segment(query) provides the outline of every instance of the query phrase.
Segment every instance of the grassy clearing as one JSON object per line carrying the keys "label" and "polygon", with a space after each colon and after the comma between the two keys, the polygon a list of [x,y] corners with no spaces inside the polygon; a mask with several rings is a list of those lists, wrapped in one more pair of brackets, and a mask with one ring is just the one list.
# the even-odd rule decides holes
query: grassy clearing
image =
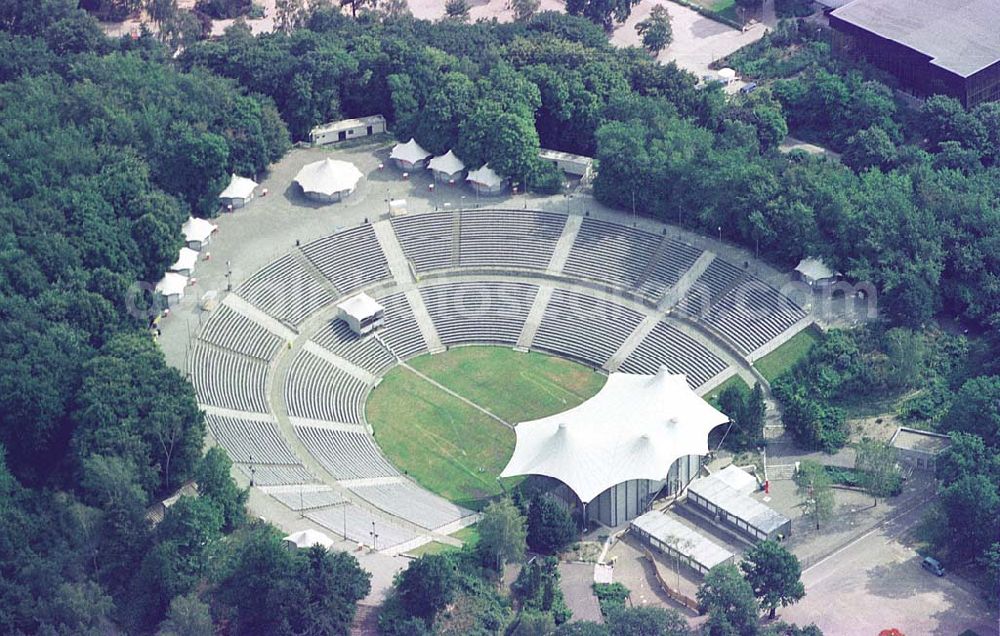
{"label": "grassy clearing", "polygon": [[512,430],[431,384],[408,369],[399,366],[388,373],[372,393],[367,405],[367,418],[373,427],[379,445],[391,461],[425,487],[458,504],[476,508],[478,502],[503,492],[496,479],[513,451],[515,436]]}
{"label": "grassy clearing", "polygon": [[[366,407],[368,420],[374,428],[377,441],[392,462],[426,488],[456,503],[479,510],[489,499],[504,492],[496,479],[514,450],[515,433],[499,422],[428,382],[409,369],[398,367],[388,373],[372,393]],[[538,354],[523,354],[505,347],[458,347],[442,354],[423,356],[410,361],[413,367],[451,390],[511,423],[547,416],[577,405],[597,392],[604,384],[606,377],[575,363]],[[507,489],[521,480],[511,479],[504,482]]]}
{"label": "grassy clearing", "polygon": [[770,383],[792,367],[796,363],[807,355],[810,350],[819,340],[819,335],[814,329],[808,328],[801,331],[776,349],[758,360],[754,364],[757,369]]}
{"label": "grassy clearing", "polygon": [[468,545],[475,546],[479,540],[479,533],[477,525],[472,525],[461,529],[449,535]]}
{"label": "grassy clearing", "polygon": [[459,550],[456,547],[443,543],[432,541],[407,552],[407,554],[413,557],[420,557],[426,555],[433,555],[442,554]]}
{"label": "grassy clearing", "polygon": [[459,394],[511,423],[540,418],[564,411],[579,404],[595,394],[606,383],[606,376],[573,362],[536,353],[523,353],[502,347],[470,346],[455,348],[443,354],[421,356],[409,362],[413,367]]}

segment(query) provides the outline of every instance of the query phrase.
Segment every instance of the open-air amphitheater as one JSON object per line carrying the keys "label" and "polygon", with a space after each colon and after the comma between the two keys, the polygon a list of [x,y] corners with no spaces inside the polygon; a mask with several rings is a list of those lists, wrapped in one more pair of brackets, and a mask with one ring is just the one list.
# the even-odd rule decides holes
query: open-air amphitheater
{"label": "open-air amphitheater", "polygon": [[[561,356],[606,372],[654,373],[662,365],[685,375],[693,388],[703,395],[770,351],[812,322],[807,301],[781,292],[777,276],[770,283],[752,274],[746,263],[731,263],[709,250],[693,246],[665,227],[656,232],[581,214],[521,209],[468,209],[421,213],[367,222],[297,246],[239,284],[204,323],[190,348],[188,367],[212,436],[257,489],[335,535],[397,555],[475,522],[477,515],[421,488],[384,458],[365,418],[365,399],[384,373],[404,359],[466,344],[491,344]],[[385,307],[385,326],[361,339],[336,318],[336,302],[363,290]]]}

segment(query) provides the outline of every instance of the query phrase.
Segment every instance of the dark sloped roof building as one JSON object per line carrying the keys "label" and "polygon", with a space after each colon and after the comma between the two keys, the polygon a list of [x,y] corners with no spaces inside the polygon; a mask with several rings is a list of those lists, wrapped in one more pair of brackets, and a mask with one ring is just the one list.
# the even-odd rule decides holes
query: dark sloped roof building
{"label": "dark sloped roof building", "polygon": [[906,89],[920,95],[939,93],[953,96],[970,108],[980,103],[1000,99],[1000,0],[853,0],[830,13],[829,22],[835,33],[835,45],[840,49],[860,54],[873,64],[895,75]]}

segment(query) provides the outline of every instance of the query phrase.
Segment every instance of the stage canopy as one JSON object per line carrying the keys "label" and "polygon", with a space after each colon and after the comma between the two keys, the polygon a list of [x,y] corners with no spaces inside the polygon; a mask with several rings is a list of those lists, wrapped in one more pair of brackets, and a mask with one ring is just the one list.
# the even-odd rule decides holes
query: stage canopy
{"label": "stage canopy", "polygon": [[516,449],[500,477],[535,474],[556,478],[572,489],[582,502],[587,503],[612,486],[633,479],[663,480],[676,459],[689,455],[705,455],[708,451],[708,434],[715,427],[728,422],[728,418],[692,391],[683,375],[672,375],[664,366],[656,375],[611,374],[601,391],[584,403],[563,413],[516,425]]}
{"label": "stage canopy", "polygon": [[293,180],[300,185],[306,195],[315,194],[325,196],[331,196],[338,193],[349,192],[353,191],[359,181],[364,175],[355,165],[349,162],[327,158],[304,166]]}
{"label": "stage canopy", "polygon": [[309,548],[317,544],[328,549],[334,545],[334,541],[324,534],[318,531],[311,529],[300,531],[287,536],[283,540],[295,545],[298,548]]}

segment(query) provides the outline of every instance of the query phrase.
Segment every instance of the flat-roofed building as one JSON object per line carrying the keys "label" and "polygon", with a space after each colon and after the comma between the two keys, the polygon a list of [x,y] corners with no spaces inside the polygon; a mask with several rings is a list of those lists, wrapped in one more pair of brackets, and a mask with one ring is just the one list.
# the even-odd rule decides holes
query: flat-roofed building
{"label": "flat-roofed building", "polygon": [[631,520],[630,529],[650,545],[668,556],[671,560],[675,559],[703,575],[717,565],[733,562],[735,555],[728,550],[664,512],[653,510]]}
{"label": "flat-roofed building", "polygon": [[314,145],[321,145],[340,142],[386,132],[386,122],[384,117],[380,114],[344,120],[323,124],[312,129],[310,135],[310,142]]}
{"label": "flat-roofed building", "polygon": [[951,440],[947,435],[905,427],[898,427],[890,441],[890,445],[896,449],[899,460],[921,469],[935,470],[937,456],[951,446]]}
{"label": "flat-roofed building", "polygon": [[873,64],[895,75],[906,89],[918,95],[945,94],[954,97],[970,108],[984,102],[1000,99],[1000,4],[995,0],[855,0],[829,13],[829,22],[834,31],[834,44],[838,49],[859,54]]}

